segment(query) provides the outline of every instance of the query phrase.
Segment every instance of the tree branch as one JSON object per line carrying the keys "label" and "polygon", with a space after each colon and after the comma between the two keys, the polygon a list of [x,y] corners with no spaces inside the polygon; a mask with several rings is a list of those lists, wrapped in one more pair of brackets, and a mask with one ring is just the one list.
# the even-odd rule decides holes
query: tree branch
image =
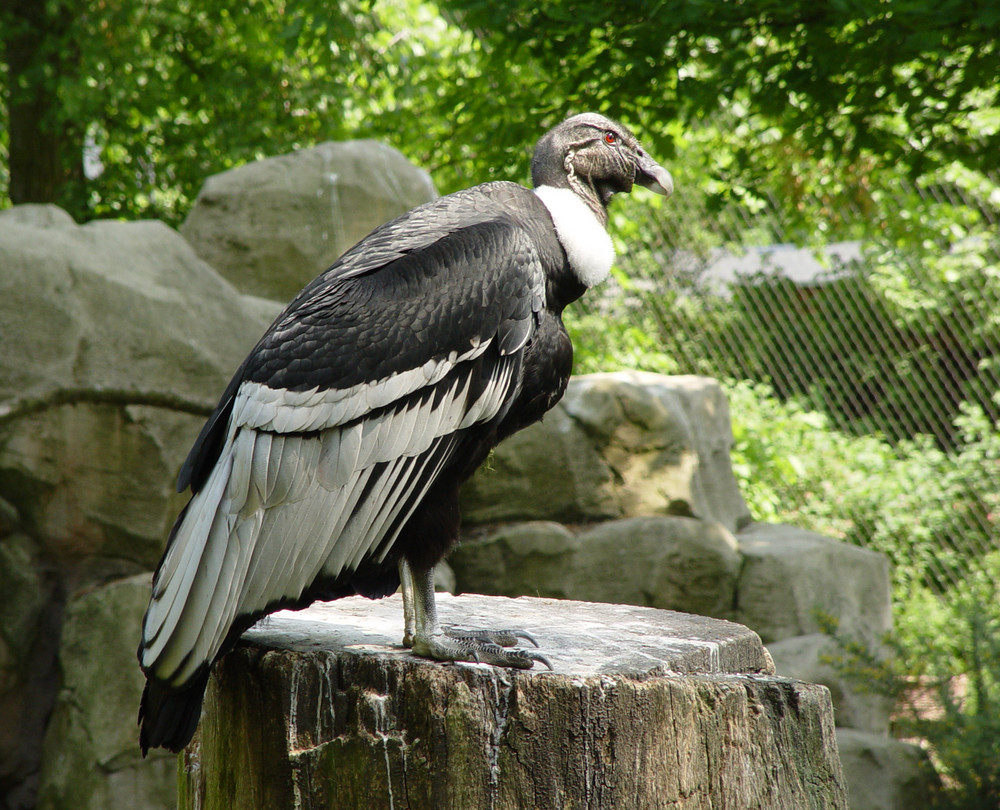
{"label": "tree branch", "polygon": [[14,398],[0,403],[0,427],[19,419],[57,407],[80,404],[98,404],[122,407],[134,405],[156,407],[203,417],[210,415],[214,406],[192,400],[170,393],[108,388],[57,388],[40,395]]}

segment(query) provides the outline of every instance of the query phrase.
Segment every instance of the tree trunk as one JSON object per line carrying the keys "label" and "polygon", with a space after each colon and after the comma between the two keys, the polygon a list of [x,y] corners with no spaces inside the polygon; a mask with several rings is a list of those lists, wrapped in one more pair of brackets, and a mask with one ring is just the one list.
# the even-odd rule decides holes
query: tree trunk
{"label": "tree trunk", "polygon": [[79,186],[82,181],[82,146],[78,126],[71,122],[60,121],[60,102],[57,89],[58,81],[73,77],[77,71],[77,48],[67,35],[73,16],[71,9],[61,3],[55,6],[39,0],[3,0],[4,21],[8,23],[0,37],[0,43],[7,66],[7,99],[9,174],[9,196],[13,204],[32,203],[55,203],[67,206],[80,196]]}
{"label": "tree trunk", "polygon": [[533,633],[556,670],[511,671],[478,664],[443,664],[418,659],[401,647],[401,601],[396,597],[375,603],[356,598],[271,617],[245,636],[244,643],[217,665],[209,689],[199,735],[180,759],[180,808],[414,808],[593,808],[597,809],[690,808],[847,808],[846,793],[837,753],[830,696],[826,688],[774,677],[770,659],[756,635],[740,625],[654,609],[531,598],[465,596],[439,598],[442,621],[462,626],[519,626]]}

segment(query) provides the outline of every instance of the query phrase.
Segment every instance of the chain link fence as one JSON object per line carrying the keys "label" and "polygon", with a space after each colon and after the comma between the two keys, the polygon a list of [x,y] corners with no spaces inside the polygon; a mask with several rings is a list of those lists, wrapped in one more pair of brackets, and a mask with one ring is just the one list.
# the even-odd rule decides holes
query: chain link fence
{"label": "chain link fence", "polygon": [[[810,199],[804,205],[827,212],[831,230],[817,238],[777,199],[715,207],[707,200],[679,194],[648,220],[635,206],[627,215],[634,230],[620,259],[618,281],[583,306],[615,324],[630,321],[651,332],[657,348],[675,364],[671,371],[765,384],[775,398],[823,415],[822,428],[840,435],[848,457],[813,461],[856,468],[855,475],[840,475],[860,492],[789,491],[781,508],[794,515],[812,511],[814,527],[887,552],[899,566],[941,593],[1000,548],[1000,397],[1000,198],[995,185],[944,182],[933,185],[901,184],[890,192],[869,191],[832,208],[828,200]],[[860,458],[873,452],[880,456],[879,465]]]}

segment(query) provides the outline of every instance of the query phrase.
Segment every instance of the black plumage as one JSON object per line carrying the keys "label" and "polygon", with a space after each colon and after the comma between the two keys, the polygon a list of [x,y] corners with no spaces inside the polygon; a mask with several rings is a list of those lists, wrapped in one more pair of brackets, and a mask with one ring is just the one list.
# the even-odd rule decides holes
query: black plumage
{"label": "black plumage", "polygon": [[183,465],[177,485],[193,495],[175,523],[154,580],[138,655],[148,680],[140,710],[140,746],[180,750],[195,733],[210,665],[256,620],[270,612],[354,594],[380,598],[404,585],[405,642],[418,654],[445,660],[478,660],[527,668],[544,656],[512,647],[521,634],[509,631],[443,632],[436,621],[431,569],[458,539],[458,489],[500,440],[539,419],[563,395],[572,367],[572,346],[560,319],[564,307],[607,274],[614,254],[606,230],[608,201],[637,182],[667,195],[673,190],[669,174],[646,155],[628,129],[600,115],[571,117],[539,140],[532,166],[535,191],[507,182],[487,183],[427,203],[376,229],[303,290],[272,324],[233,377]]}

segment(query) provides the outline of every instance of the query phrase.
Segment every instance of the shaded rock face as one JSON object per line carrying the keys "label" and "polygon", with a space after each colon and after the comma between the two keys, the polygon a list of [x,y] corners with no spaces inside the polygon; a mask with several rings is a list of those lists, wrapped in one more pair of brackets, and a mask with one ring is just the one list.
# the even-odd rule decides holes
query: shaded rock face
{"label": "shaded rock face", "polygon": [[879,645],[892,626],[888,560],[883,554],[843,543],[810,531],[790,526],[758,523],[739,533],[740,549],[745,561],[738,588],[737,609],[733,618],[754,628],[766,642],[822,631],[823,617],[834,619],[840,634],[874,647]]}
{"label": "shaded rock face", "polygon": [[918,746],[896,740],[883,735],[841,727],[837,732],[838,745],[847,783],[851,810],[905,810],[932,806],[928,800],[940,789],[940,782],[935,773],[927,752]]}
{"label": "shaded rock face", "polygon": [[42,392],[51,386],[67,386],[135,389],[139,387],[204,400],[208,391],[216,398],[220,379],[227,378],[280,308],[244,297],[208,266],[174,230],[156,221],[129,222],[95,221],[79,227],[60,209],[50,206],[22,206],[0,212],[0,303],[4,327],[0,334],[0,395],[4,399]]}
{"label": "shaded rock face", "polygon": [[[0,211],[0,803],[2,809],[33,807],[41,778],[41,807],[173,807],[175,758],[137,760],[135,721],[140,677],[134,654],[151,571],[160,557],[169,528],[187,498],[173,492],[177,471],[205,418],[239,364],[284,304],[245,294],[206,263],[182,236],[161,223],[97,221],[80,226],[57,207],[29,205]],[[248,289],[286,301],[349,246],[382,222],[436,195],[428,177],[393,150],[372,142],[327,145],[211,178],[184,229],[197,246]]]}
{"label": "shaded rock face", "polygon": [[843,658],[843,651],[833,637],[818,633],[789,638],[769,644],[768,648],[773,658],[776,669],[786,676],[812,683],[825,685],[830,689],[837,725],[885,737],[889,732],[889,722],[894,700],[890,697],[869,691],[859,691],[859,684],[850,680],[837,668],[837,662]]}
{"label": "shaded rock face", "polygon": [[[134,658],[142,611],[97,613],[73,638],[63,635],[63,669],[57,668],[64,601],[101,583],[144,572],[134,587],[136,605],[148,597],[149,573],[160,557],[169,527],[185,500],[174,492],[175,475],[204,419],[240,361],[281,307],[241,294],[203,262],[177,233],[157,222],[75,224],[65,212],[51,206],[21,206],[0,213],[0,477],[0,792],[7,807],[32,807],[39,776],[42,738],[59,684],[78,672],[80,662],[90,658],[98,671],[139,677]],[[118,785],[123,795],[144,796],[147,773],[172,771],[173,763],[118,770],[111,755],[88,748],[102,731],[93,725],[98,715],[84,712],[67,725],[80,748],[51,755],[78,766],[70,781],[79,789],[97,773]],[[104,708],[104,725],[114,722],[135,745],[136,691]],[[47,806],[111,806],[98,797],[90,805],[68,799],[52,800]],[[169,806],[163,802],[144,801],[126,807]],[[94,699],[111,698],[106,689]]]}
{"label": "shaded rock face", "polygon": [[42,737],[58,684],[56,665],[62,599],[56,579],[38,564],[36,549],[30,538],[16,533],[0,538],[0,798],[0,807],[9,808],[31,807],[37,786]]}
{"label": "shaded rock face", "polygon": [[719,523],[707,524],[691,518],[645,517],[599,523],[577,532],[557,523],[540,521],[507,525],[477,540],[467,540],[449,557],[454,568],[461,573],[457,582],[462,591],[513,596],[525,594],[600,602],[630,604],[681,610],[701,615],[726,616],[732,609],[741,562],[735,537]]}
{"label": "shaded rock face", "polygon": [[623,372],[573,378],[563,400],[544,420],[503,443],[461,493],[466,533],[450,559],[459,591],[509,595],[539,595],[610,602],[620,601],[732,619],[755,629],[767,643],[819,631],[825,618],[833,619],[845,636],[877,646],[891,626],[888,561],[883,555],[789,526],[751,523],[728,460],[732,441],[726,398],[716,380]]}
{"label": "shaded rock face", "polygon": [[67,592],[90,582],[151,569],[159,558],[167,530],[183,501],[172,492],[175,475],[203,419],[243,356],[277,312],[277,306],[241,295],[209,268],[174,231],[157,222],[95,222],[78,227],[59,209],[31,206],[0,213],[0,403],[0,497],[10,505],[11,520],[39,545],[39,553],[59,570]]}
{"label": "shaded rock face", "polygon": [[891,626],[889,572],[885,556],[810,532],[780,525],[754,524],[733,535],[720,523],[680,517],[647,517],[608,521],[576,528],[549,521],[531,521],[469,531],[449,558],[458,591],[506,595],[536,595],[646,605],[734,620],[753,628],[768,643],[821,631],[824,618],[833,621],[844,636],[878,648]]}
{"label": "shaded rock face", "polygon": [[286,302],[345,251],[379,225],[437,196],[428,174],[412,165],[399,151],[373,140],[325,143],[290,154],[261,160],[209,177],[180,231],[200,255],[240,290],[249,293]]}
{"label": "shaded rock face", "polygon": [[620,372],[572,378],[564,399],[537,424],[513,436],[496,449],[487,464],[462,490],[462,513],[466,525],[519,520],[549,520],[578,523],[637,516],[664,515],[690,516],[719,523],[732,532],[750,521],[749,511],[738,490],[729,461],[732,438],[727,401],[717,381],[701,377],[671,377],[639,372]]}
{"label": "shaded rock face", "polygon": [[150,583],[149,574],[141,574],[81,593],[70,600],[66,608],[59,655],[60,688],[46,733],[38,803],[39,810],[125,810],[175,807],[176,777],[176,758],[165,751],[153,751],[148,760],[143,760],[137,747],[135,718],[144,680],[134,660],[139,626],[148,600]]}
{"label": "shaded rock face", "polygon": [[[136,644],[149,582],[170,527],[186,498],[173,492],[177,471],[200,427],[239,363],[283,305],[241,292],[205,262],[184,238],[161,223],[96,221],[81,227],[57,207],[28,205],[0,211],[0,795],[0,809],[33,807],[38,789],[43,736],[48,722],[42,807],[172,807],[174,759],[135,762]],[[351,244],[382,222],[436,195],[428,178],[393,150],[371,142],[325,145],[210,179],[184,231],[243,284],[247,265],[263,280],[245,287],[286,301]],[[92,609],[102,589],[144,571],[108,596],[116,610]],[[92,661],[94,683],[75,682]],[[69,620],[60,651],[63,610],[69,599]],[[103,690],[97,673],[113,673]],[[109,725],[117,723],[121,738],[110,738]]]}

